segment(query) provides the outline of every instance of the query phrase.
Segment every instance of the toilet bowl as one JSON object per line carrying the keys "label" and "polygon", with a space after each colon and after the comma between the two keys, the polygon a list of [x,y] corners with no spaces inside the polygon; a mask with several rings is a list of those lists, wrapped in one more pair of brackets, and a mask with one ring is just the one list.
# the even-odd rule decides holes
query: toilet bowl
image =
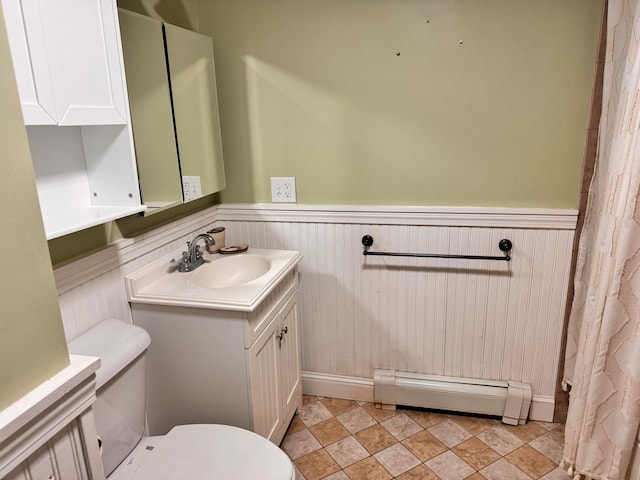
{"label": "toilet bowl", "polygon": [[145,442],[143,455],[135,455],[136,447],[145,437],[145,409],[146,351],[150,343],[150,337],[142,328],[116,320],[106,320],[68,344],[70,354],[100,356],[101,366],[96,373],[96,401],[93,408],[97,431],[101,441],[103,465],[107,476],[117,480],[186,480],[220,479],[229,480],[295,480],[295,474],[292,462],[284,452],[266,439],[250,431],[227,425],[200,424],[175,426],[164,436],[151,438],[153,442]]}
{"label": "toilet bowl", "polygon": [[235,427],[223,425],[185,425],[174,427],[161,441],[142,463],[133,478],[137,480],[188,479],[222,479],[245,480],[269,479],[276,480],[293,480],[295,476],[291,462],[285,454],[273,444],[255,433]]}

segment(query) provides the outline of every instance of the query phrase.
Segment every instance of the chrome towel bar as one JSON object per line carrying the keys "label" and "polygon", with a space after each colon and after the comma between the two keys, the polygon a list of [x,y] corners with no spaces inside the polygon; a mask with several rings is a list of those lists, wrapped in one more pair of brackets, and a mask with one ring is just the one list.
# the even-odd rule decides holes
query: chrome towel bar
{"label": "chrome towel bar", "polygon": [[498,247],[504,254],[504,256],[490,256],[468,255],[431,254],[415,253],[382,252],[369,251],[369,247],[373,244],[374,240],[372,236],[368,235],[362,236],[362,243],[364,247],[363,255],[388,256],[415,257],[440,258],[457,259],[487,260],[508,261],[512,260],[509,254],[512,248],[512,242],[507,239],[499,240]]}

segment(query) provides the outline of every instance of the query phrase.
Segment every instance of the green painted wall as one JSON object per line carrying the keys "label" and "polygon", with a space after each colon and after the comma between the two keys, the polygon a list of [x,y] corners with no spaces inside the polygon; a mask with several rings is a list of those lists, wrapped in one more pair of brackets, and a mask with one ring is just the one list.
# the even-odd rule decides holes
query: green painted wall
{"label": "green painted wall", "polygon": [[0,302],[2,309],[0,320],[0,410],[11,404],[38,385],[67,366],[69,361],[56,292],[37,196],[33,170],[15,82],[3,15],[0,7],[0,74],[0,159],[0,203],[2,210],[2,234],[0,238],[0,251],[4,252],[3,273],[0,277]]}
{"label": "green painted wall", "polygon": [[118,6],[213,36],[227,186],[222,193],[145,218],[133,217],[48,242],[54,265],[217,203],[270,202],[269,176],[296,176],[299,204],[448,205],[577,208],[588,114],[595,69],[602,0],[185,0],[118,0]]}
{"label": "green painted wall", "polygon": [[446,205],[577,208],[581,169],[596,60],[602,0],[268,0],[196,0],[199,31],[213,37],[228,188],[221,195],[221,202],[270,202],[269,176],[296,176],[299,204]]}

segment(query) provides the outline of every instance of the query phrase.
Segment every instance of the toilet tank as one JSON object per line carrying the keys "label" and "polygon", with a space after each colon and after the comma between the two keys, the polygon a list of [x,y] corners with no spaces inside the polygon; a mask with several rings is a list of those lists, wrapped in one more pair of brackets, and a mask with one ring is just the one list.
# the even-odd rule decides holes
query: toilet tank
{"label": "toilet tank", "polygon": [[98,356],[102,364],[96,373],[97,401],[92,405],[98,434],[102,441],[102,456],[105,474],[109,475],[128,455],[140,440],[145,432],[145,390],[146,368],[146,350],[150,343],[150,338],[147,332],[141,328],[118,320],[105,320],[68,344],[70,354]]}

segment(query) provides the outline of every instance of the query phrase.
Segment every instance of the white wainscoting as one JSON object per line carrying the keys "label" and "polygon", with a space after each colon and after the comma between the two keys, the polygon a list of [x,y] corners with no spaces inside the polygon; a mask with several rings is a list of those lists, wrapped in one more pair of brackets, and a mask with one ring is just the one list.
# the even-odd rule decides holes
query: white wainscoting
{"label": "white wainscoting", "polygon": [[212,207],[134,238],[123,239],[104,249],[75,261],[57,267],[54,271],[63,323],[67,342],[71,341],[105,319],[116,318],[132,324],[131,310],[126,296],[124,277],[130,273],[158,258],[182,247],[197,234],[213,227],[215,221],[216,207]]}
{"label": "white wainscoting", "polygon": [[95,400],[95,373],[99,366],[99,358],[71,354],[70,365],[46,380],[5,409],[0,412],[0,478],[7,480],[31,480],[38,479],[83,480],[88,478],[100,480],[105,478],[98,445],[93,414],[91,407]]}
{"label": "white wainscoting", "polygon": [[[117,317],[131,322],[122,277],[156,257],[179,247],[195,234],[216,224],[226,226],[226,245],[245,242],[254,247],[299,250],[305,255],[300,266],[301,332],[305,393],[336,395],[340,392],[359,399],[371,399],[373,370],[379,368],[430,374],[496,380],[515,380],[532,384],[534,398],[532,417],[551,421],[577,210],[443,207],[373,207],[277,205],[220,205],[134,239],[127,239],[103,251],[56,270],[65,330],[69,341],[106,317]],[[362,256],[361,236],[371,234],[375,241],[371,250],[478,255],[501,255],[496,244],[505,237],[513,241],[512,262],[499,261]]]}

